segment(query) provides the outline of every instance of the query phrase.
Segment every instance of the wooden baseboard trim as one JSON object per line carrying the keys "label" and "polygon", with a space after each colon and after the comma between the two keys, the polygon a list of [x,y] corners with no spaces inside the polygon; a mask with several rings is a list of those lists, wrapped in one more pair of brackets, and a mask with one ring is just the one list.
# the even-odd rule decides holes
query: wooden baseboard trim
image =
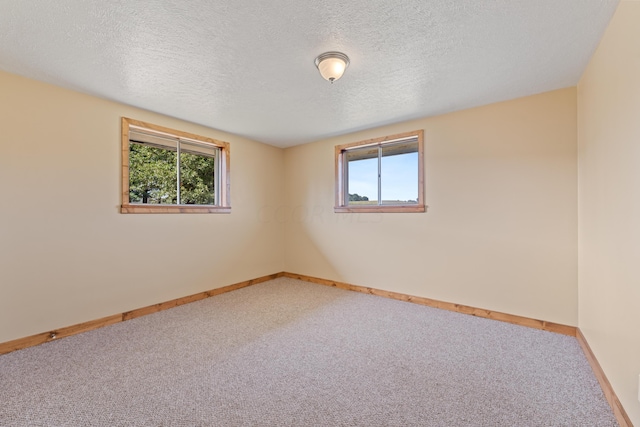
{"label": "wooden baseboard trim", "polygon": [[286,277],[322,285],[389,298],[412,303],[509,323],[576,337],[603,391],[605,397],[611,407],[620,427],[633,427],[632,423],[580,329],[576,327],[560,324],[504,313],[395,292],[366,287],[304,275],[287,272],[280,272],[199,293],[102,318],[29,336],[6,342],[0,344],[0,355],[74,335],[132,319],[211,297],[282,277]]}
{"label": "wooden baseboard trim", "polygon": [[282,276],[282,272],[273,274],[230,285],[172,300],[122,313],[122,320],[124,321],[132,319],[186,304],[229,292],[277,278]]}
{"label": "wooden baseboard trim", "polygon": [[110,316],[66,327],[61,328],[6,342],[0,344],[0,355],[49,342],[95,329],[117,323],[122,322],[122,315],[113,315]]}
{"label": "wooden baseboard trim", "polygon": [[603,391],[604,395],[612,410],[620,427],[633,427],[632,423],[606,376],[589,345],[581,330],[577,327],[576,337]]}
{"label": "wooden baseboard trim", "polygon": [[169,301],[98,319],[33,335],[2,343],[0,343],[0,355],[74,335],[135,318],[211,297],[281,277],[284,273],[273,274],[241,282]]}
{"label": "wooden baseboard trim", "polygon": [[576,327],[539,320],[526,317],[508,314],[474,307],[405,294],[356,285],[288,272],[283,272],[282,276],[319,284],[357,292],[375,295],[398,300],[441,309],[514,324],[571,336],[576,336]]}

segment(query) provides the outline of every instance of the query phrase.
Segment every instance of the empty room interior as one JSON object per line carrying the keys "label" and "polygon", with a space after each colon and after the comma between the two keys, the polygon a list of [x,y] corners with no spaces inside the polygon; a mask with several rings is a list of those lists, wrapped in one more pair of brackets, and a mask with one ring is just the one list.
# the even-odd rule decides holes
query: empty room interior
{"label": "empty room interior", "polygon": [[[0,3],[0,187],[4,201],[0,219],[0,384],[0,425],[45,425],[48,410],[55,425],[640,425],[640,0],[338,2],[331,0],[308,2],[127,2],[7,0]],[[211,368],[256,361],[235,377],[183,386],[178,373],[145,401],[122,397],[113,407],[129,407],[130,420],[111,408],[95,415],[91,402],[74,404],[70,396],[95,395],[91,384],[120,369],[118,354],[137,363],[141,390],[147,379],[143,351],[157,341],[180,356],[179,366],[192,356],[200,379],[215,375],[196,359],[209,345]],[[522,397],[507,380],[492,380],[494,372],[466,372],[463,345],[479,349],[473,365],[516,377],[530,374],[529,387],[543,389],[544,375],[566,375],[562,364],[532,343],[547,339],[576,349],[610,416],[611,424],[559,421],[589,413],[569,387],[561,389],[567,405]],[[462,391],[436,382],[403,373],[426,370],[437,348],[449,376],[466,385]],[[351,403],[339,377],[368,370],[388,388],[358,377],[348,386],[363,393]],[[195,338],[183,339],[187,309],[211,318],[209,326],[188,326]],[[320,364],[329,341],[349,351],[340,364]],[[82,383],[44,385],[36,374],[51,375],[71,371]],[[206,162],[211,183],[193,189],[187,184],[193,170]],[[498,404],[515,399],[506,416],[472,400],[481,395]],[[226,401],[219,410],[207,399],[221,389],[228,398],[242,388],[247,397]],[[105,355],[101,369],[78,374],[93,352]],[[181,402],[175,419],[158,419],[167,401]],[[151,161],[152,152],[167,155],[166,169],[144,170]],[[387,346],[397,351],[388,370],[376,368]],[[289,344],[280,342],[300,324],[306,329]],[[488,362],[499,346],[507,361],[494,366]],[[423,341],[437,323],[439,345]],[[172,191],[158,196],[166,172]],[[438,396],[445,396],[429,412],[419,412]],[[538,353],[536,364],[517,362]],[[154,181],[151,191],[135,179]],[[300,366],[315,366],[318,371],[302,372]],[[150,403],[144,411],[131,401]],[[180,387],[194,392],[187,400]]]}

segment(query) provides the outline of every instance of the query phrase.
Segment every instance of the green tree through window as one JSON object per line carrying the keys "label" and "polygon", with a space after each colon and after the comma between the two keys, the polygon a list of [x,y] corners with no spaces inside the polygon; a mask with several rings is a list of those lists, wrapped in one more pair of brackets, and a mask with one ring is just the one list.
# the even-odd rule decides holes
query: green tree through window
{"label": "green tree through window", "polygon": [[130,171],[129,194],[131,203],[170,204],[177,204],[177,181],[176,152],[165,149],[147,146],[135,143],[130,143],[129,150],[129,166]]}
{"label": "green tree through window", "polygon": [[215,203],[215,158],[187,153],[181,153],[181,200],[182,204],[189,204],[206,205]]}
{"label": "green tree through window", "polygon": [[121,213],[230,213],[230,143],[211,138],[122,117],[122,198]]}
{"label": "green tree through window", "polygon": [[[178,204],[177,183],[178,172],[177,167],[177,151],[145,145],[140,143],[132,142],[129,148],[129,158],[130,172],[129,193],[130,203],[157,204]],[[180,204],[211,205],[215,203],[215,157],[187,152],[180,152]]]}

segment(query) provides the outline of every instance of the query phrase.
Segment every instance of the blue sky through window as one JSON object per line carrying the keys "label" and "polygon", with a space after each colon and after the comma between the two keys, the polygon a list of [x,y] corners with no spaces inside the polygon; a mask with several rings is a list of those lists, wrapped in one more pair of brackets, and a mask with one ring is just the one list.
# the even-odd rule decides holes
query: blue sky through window
{"label": "blue sky through window", "polygon": [[[418,197],[418,152],[382,157],[382,201],[416,201]],[[376,201],[378,194],[377,182],[378,162],[377,158],[357,160],[348,162],[348,190],[349,194],[356,194],[367,197],[372,201]]]}

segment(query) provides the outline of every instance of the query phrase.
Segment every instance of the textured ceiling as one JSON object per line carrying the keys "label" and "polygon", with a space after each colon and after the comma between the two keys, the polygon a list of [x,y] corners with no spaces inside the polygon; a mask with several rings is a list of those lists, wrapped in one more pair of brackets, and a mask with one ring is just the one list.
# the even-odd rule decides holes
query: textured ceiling
{"label": "textured ceiling", "polygon": [[[165,114],[283,147],[390,123],[447,112],[576,85],[612,15],[619,0],[356,0],[352,1],[322,0],[221,1],[203,0],[108,0],[0,0],[0,69]],[[343,78],[332,85],[321,78],[313,62],[318,54],[331,50],[343,51],[352,61]]]}

